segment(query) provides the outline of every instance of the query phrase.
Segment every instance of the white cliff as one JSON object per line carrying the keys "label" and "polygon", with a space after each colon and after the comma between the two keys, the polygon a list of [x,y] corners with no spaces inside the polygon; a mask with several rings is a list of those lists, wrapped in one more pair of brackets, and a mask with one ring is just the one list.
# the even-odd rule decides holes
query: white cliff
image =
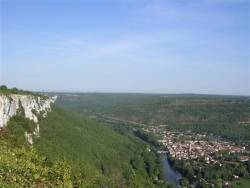
{"label": "white cliff", "polygon": [[47,112],[51,111],[51,105],[56,99],[56,97],[48,97],[44,98],[39,96],[30,95],[12,94],[8,95],[0,94],[0,129],[6,126],[11,117],[15,116],[18,112],[18,111],[23,110],[25,117],[35,122],[36,126],[33,133],[25,133],[26,136],[29,142],[30,143],[34,142],[30,138],[32,135],[39,136],[39,132],[38,115],[44,117],[47,115]]}

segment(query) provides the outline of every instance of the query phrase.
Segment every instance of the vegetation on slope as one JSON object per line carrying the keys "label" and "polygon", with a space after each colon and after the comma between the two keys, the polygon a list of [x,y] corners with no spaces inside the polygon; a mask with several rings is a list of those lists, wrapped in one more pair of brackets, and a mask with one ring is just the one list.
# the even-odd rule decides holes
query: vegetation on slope
{"label": "vegetation on slope", "polygon": [[53,161],[42,155],[33,147],[28,146],[19,141],[21,140],[12,139],[14,135],[8,130],[1,130],[0,135],[0,187],[10,188],[31,187],[73,187],[73,182],[71,178],[73,174],[71,167],[64,161],[57,160]]}
{"label": "vegetation on slope", "polygon": [[24,135],[25,131],[31,132],[34,123],[20,114],[11,118],[6,128],[0,131],[1,135],[0,142],[1,151],[0,162],[1,166],[0,183],[0,187],[64,187],[118,187],[168,187],[163,182],[155,180],[159,175],[159,170],[157,164],[157,159],[154,153],[149,151],[146,144],[136,139],[130,139],[123,135],[119,134],[104,126],[96,122],[65,111],[59,108],[53,107],[52,112],[50,112],[46,118],[40,120],[40,137],[35,139],[34,146],[27,145]]}
{"label": "vegetation on slope", "polygon": [[46,155],[52,158],[56,158],[60,157],[65,159],[70,162],[74,170],[82,172],[82,175],[80,184],[85,184],[86,181],[91,185],[114,187],[153,187],[159,182],[154,182],[154,179],[160,174],[156,167],[153,169],[154,173],[147,172],[148,161],[155,162],[154,154],[148,151],[146,145],[139,141],[131,140],[126,137],[116,133],[110,129],[101,125],[96,122],[65,111],[58,108],[54,108],[47,118],[40,122],[41,136],[36,142],[35,146]]}

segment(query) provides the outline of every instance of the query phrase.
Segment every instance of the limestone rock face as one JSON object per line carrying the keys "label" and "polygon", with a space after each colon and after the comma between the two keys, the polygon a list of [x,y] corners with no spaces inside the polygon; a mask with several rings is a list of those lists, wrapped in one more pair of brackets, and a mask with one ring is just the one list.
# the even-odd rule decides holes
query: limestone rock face
{"label": "limestone rock face", "polygon": [[[17,114],[18,110],[22,110],[24,113],[25,117],[35,122],[37,126],[36,127],[34,132],[33,135],[38,136],[39,136],[39,132],[38,115],[45,117],[50,110],[51,112],[51,104],[55,102],[56,98],[57,97],[51,97],[43,98],[39,96],[28,95],[14,94],[6,95],[0,94],[0,129],[6,126],[11,117]],[[29,138],[31,136],[26,135],[28,139],[26,140],[33,140]]]}
{"label": "limestone rock face", "polygon": [[23,108],[25,115],[25,117],[29,119],[35,121],[33,122],[38,123],[38,119],[37,115],[42,115],[44,118],[51,109],[51,103],[55,103],[54,102],[56,98],[55,97],[46,99],[44,99],[38,96],[36,97],[32,95],[16,95],[14,94],[6,96],[0,94],[0,128],[6,126],[7,123],[12,116],[16,115],[18,109]]}

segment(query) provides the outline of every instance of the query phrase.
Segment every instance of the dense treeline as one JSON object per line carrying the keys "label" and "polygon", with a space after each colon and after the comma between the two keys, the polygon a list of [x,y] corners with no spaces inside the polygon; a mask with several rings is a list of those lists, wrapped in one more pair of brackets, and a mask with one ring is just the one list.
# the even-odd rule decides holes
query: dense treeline
{"label": "dense treeline", "polygon": [[156,138],[151,134],[145,132],[141,130],[138,129],[134,131],[134,133],[135,135],[151,145],[155,147],[159,147],[159,144]]}
{"label": "dense treeline", "polygon": [[231,154],[225,151],[226,152],[219,152],[216,154],[215,160],[226,159],[228,160],[228,163],[220,164],[221,163],[214,164],[210,164],[206,163],[205,158],[201,158],[197,160],[181,160],[171,159],[173,166],[179,170],[183,175],[184,177],[181,182],[181,186],[189,186],[192,184],[196,185],[196,187],[205,188],[214,187],[219,188],[225,186],[226,182],[231,182],[235,183],[237,179],[245,179],[249,186],[250,184],[250,161],[243,162],[239,162],[236,154]]}
{"label": "dense treeline", "polygon": [[[250,97],[191,95],[187,96],[183,95],[172,96],[150,95],[128,94],[78,94],[73,96],[68,94],[59,96],[58,104],[79,113],[93,117],[102,121],[119,122],[111,128],[121,132],[121,126],[116,125],[123,121],[123,127],[127,127],[126,122],[134,127],[134,133],[137,137],[154,146],[158,144],[152,136],[140,130],[140,128],[149,125],[167,125],[167,129],[174,129],[182,131],[191,130],[194,132],[204,133],[204,132],[238,142],[250,142]],[[207,164],[204,159],[192,160],[173,160],[174,166],[184,175],[181,184],[184,187],[188,187],[193,184],[197,187],[203,188],[208,187],[223,187],[227,181],[234,187],[244,187],[249,186],[249,164],[240,162],[235,155],[218,155],[218,161],[221,161],[220,157],[230,157],[229,161],[237,161],[234,163],[223,164],[223,166],[216,164]],[[234,178],[239,176],[239,180]]]}
{"label": "dense treeline", "polygon": [[[0,132],[6,131],[8,136],[11,140],[7,146],[15,147],[14,152],[22,151],[22,156],[16,155],[17,163],[12,165],[20,170],[13,171],[11,176],[4,172],[4,176],[1,176],[0,186],[3,185],[22,187],[22,182],[30,181],[29,185],[33,186],[40,182],[41,186],[52,185],[56,183],[49,178],[54,178],[66,176],[66,180],[60,178],[59,187],[70,187],[71,185],[75,187],[153,187],[168,187],[163,181],[159,181],[160,170],[157,163],[157,158],[154,153],[149,151],[147,144],[130,135],[130,137],[117,133],[95,121],[80,116],[70,112],[66,112],[59,108],[53,107],[52,112],[50,112],[46,118],[40,120],[40,137],[35,139],[33,148],[28,145],[24,136],[24,132],[32,132],[33,122],[25,118],[20,114],[11,118],[6,129]],[[26,170],[26,166],[19,165],[19,161],[27,160],[27,165],[45,165],[35,169],[27,176],[22,176],[22,172]],[[9,168],[8,164],[12,162],[12,158],[7,157],[13,153],[11,152],[0,158],[2,168],[8,170]],[[18,176],[20,184],[12,183],[10,178],[14,178]],[[55,175],[45,174],[38,174],[44,172],[44,167],[46,171],[55,173]],[[60,169],[57,164],[62,164]],[[33,159],[38,162],[32,163]],[[4,148],[8,151],[8,147]]]}
{"label": "dense treeline", "polygon": [[[132,140],[135,142],[142,142],[146,144],[146,152],[143,153],[144,159],[144,165],[147,170],[147,172],[151,177],[155,177],[155,179],[157,179],[161,182],[163,182],[165,178],[164,177],[164,172],[163,167],[160,156],[157,153],[157,151],[160,147],[155,136],[151,134],[145,132],[139,129],[134,128],[131,124],[114,122],[113,123],[110,122],[102,124],[110,127],[115,131],[125,136],[130,140]],[[134,159],[130,161],[132,164],[136,164],[138,162]],[[104,118],[103,120],[102,118],[101,122],[105,122]]]}
{"label": "dense treeline", "polygon": [[62,106],[73,110],[83,114],[93,115],[94,113],[98,113],[104,115],[145,124],[154,125],[166,124],[170,129],[187,130],[192,130],[196,132],[205,132],[215,134],[238,142],[243,141],[245,142],[250,140],[250,97],[230,96],[220,96],[198,95],[157,95],[135,94],[78,94],[74,95],[68,94],[59,94],[58,104]]}

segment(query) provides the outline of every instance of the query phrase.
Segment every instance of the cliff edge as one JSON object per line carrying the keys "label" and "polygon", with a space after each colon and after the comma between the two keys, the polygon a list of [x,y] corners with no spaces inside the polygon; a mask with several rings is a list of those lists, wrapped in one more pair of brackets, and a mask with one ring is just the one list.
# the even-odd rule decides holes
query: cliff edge
{"label": "cliff edge", "polygon": [[10,92],[0,92],[0,129],[6,127],[8,122],[11,118],[19,113],[22,113],[24,117],[33,121],[36,125],[36,126],[33,133],[25,133],[25,137],[26,136],[29,143],[33,144],[32,135],[39,136],[39,126],[38,117],[46,117],[47,113],[51,111],[51,104],[55,102],[56,99],[56,95],[55,97],[51,97],[36,95],[29,93],[12,94],[11,90]]}

